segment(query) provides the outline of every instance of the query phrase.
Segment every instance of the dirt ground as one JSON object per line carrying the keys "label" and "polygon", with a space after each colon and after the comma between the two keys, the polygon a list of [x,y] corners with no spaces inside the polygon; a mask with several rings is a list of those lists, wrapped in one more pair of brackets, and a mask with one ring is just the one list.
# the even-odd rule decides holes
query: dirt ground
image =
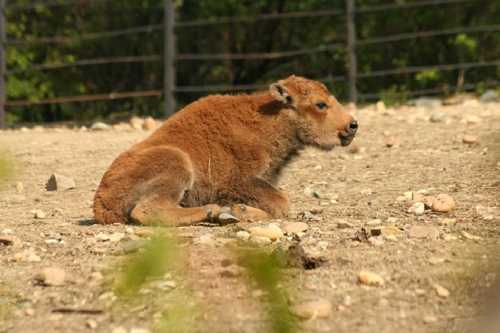
{"label": "dirt ground", "polygon": [[[284,270],[291,283],[289,301],[292,305],[310,299],[327,298],[333,307],[329,317],[297,321],[298,328],[308,332],[476,332],[487,319],[488,298],[500,263],[498,247],[500,236],[499,180],[500,168],[500,104],[467,101],[435,109],[408,107],[385,110],[371,106],[353,112],[360,126],[354,149],[338,148],[330,152],[307,149],[285,171],[279,187],[288,194],[295,212],[312,211],[314,219],[292,215],[288,219],[238,224],[243,229],[275,223],[283,229],[291,221],[304,221],[310,226],[301,241],[307,253],[327,260],[326,265],[310,270],[292,268]],[[102,175],[119,153],[148,136],[150,132],[128,131],[85,131],[69,129],[32,129],[0,132],[1,148],[8,150],[18,163],[17,174],[0,192],[0,236],[15,236],[22,242],[16,246],[0,244],[0,332],[141,332],[156,331],[164,313],[176,313],[174,307],[180,303],[194,325],[186,331],[203,332],[269,332],[267,313],[269,300],[245,279],[246,272],[233,278],[222,274],[221,259],[231,258],[231,248],[241,241],[231,237],[235,226],[193,226],[178,229],[180,246],[183,275],[167,274],[143,287],[139,298],[127,301],[117,297],[107,286],[119,263],[136,254],[124,254],[123,247],[135,238],[132,233],[147,227],[121,225],[101,226],[93,222],[92,201]],[[457,209],[450,214],[425,213],[419,217],[406,211],[413,204],[403,197],[406,191],[421,191],[426,195],[448,194],[456,201]],[[33,277],[46,267],[58,267],[66,270],[66,280],[62,286],[43,286]],[[44,186],[53,172],[74,178],[76,189],[48,192]],[[395,238],[375,237],[368,241],[365,236],[373,227],[396,226],[405,232]],[[358,282],[358,273],[364,269],[378,274],[386,280],[384,286],[366,286]],[[435,227],[440,231],[437,239],[407,237],[411,226]],[[33,249],[41,261],[13,260],[15,254]],[[462,143],[462,134],[478,136],[477,144]],[[448,298],[436,295],[437,284],[450,291]],[[318,199],[313,195],[316,190],[331,194],[330,199]],[[391,149],[386,144],[388,134],[398,142]],[[36,210],[45,212],[45,219],[34,219]],[[112,241],[105,239],[115,233],[124,238]],[[171,287],[162,289],[155,287],[167,280]]]}

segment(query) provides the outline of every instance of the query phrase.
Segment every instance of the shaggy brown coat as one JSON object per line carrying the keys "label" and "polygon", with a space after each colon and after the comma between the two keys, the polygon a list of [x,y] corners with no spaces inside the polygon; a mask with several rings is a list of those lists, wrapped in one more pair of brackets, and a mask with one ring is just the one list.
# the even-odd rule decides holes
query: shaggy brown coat
{"label": "shaggy brown coat", "polygon": [[274,187],[282,169],[298,151],[308,145],[328,150],[340,144],[347,145],[352,141],[358,125],[322,83],[293,76],[271,85],[270,90],[249,95],[214,95],[203,98],[189,105],[177,113],[152,135],[120,155],[105,174],[95,196],[94,211],[96,220],[103,224],[133,222],[137,223],[174,226],[205,222],[229,223],[244,219],[278,218],[285,216],[290,206],[287,197]]}

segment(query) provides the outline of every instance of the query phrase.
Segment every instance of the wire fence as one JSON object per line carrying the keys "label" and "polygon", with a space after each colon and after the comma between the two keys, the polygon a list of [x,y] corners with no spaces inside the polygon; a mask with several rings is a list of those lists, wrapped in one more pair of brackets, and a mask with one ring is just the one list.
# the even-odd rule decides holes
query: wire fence
{"label": "wire fence", "polygon": [[[159,24],[85,34],[77,36],[57,36],[38,38],[14,39],[7,38],[6,29],[6,11],[35,10],[42,7],[49,8],[108,2],[113,0],[78,0],[63,2],[43,2],[25,5],[19,4],[7,5],[7,0],[0,0],[0,127],[6,128],[6,108],[15,106],[80,102],[154,96],[163,96],[165,108],[164,113],[165,117],[171,116],[175,110],[175,93],[189,92],[242,91],[261,89],[267,86],[262,84],[228,85],[177,86],[175,78],[175,61],[239,60],[254,59],[274,59],[314,54],[339,49],[347,49],[349,60],[348,75],[316,79],[323,82],[332,82],[347,81],[349,85],[349,101],[356,103],[359,98],[368,99],[376,99],[402,95],[413,96],[454,91],[461,89],[474,89],[478,84],[471,84],[443,89],[439,88],[387,94],[364,92],[358,92],[356,83],[362,79],[419,72],[427,70],[449,71],[479,67],[500,66],[500,60],[440,65],[430,64],[426,66],[396,68],[365,73],[358,73],[356,51],[366,45],[381,43],[389,43],[404,40],[468,33],[486,33],[500,30],[500,25],[478,26],[390,35],[358,40],[356,32],[356,15],[361,14],[421,7],[431,7],[478,1],[483,0],[430,0],[357,7],[354,0],[346,0],[346,7],[288,13],[274,13],[176,22],[173,0],[165,0],[163,5],[164,17],[163,24]],[[175,31],[182,28],[269,20],[288,20],[307,17],[311,18],[345,16],[347,32],[344,43],[324,44],[311,48],[269,53],[180,54],[176,52]],[[62,97],[34,101],[28,100],[7,101],[6,84],[6,77],[29,71],[39,71],[116,63],[131,63],[134,62],[163,62],[164,76],[163,90],[126,92]],[[164,55],[110,57],[89,59],[69,62],[38,64],[22,69],[8,69],[6,64],[7,60],[7,47],[13,47],[37,44],[62,44],[122,36],[150,33],[156,31],[164,31]],[[498,82],[490,82],[487,86],[498,86]]]}

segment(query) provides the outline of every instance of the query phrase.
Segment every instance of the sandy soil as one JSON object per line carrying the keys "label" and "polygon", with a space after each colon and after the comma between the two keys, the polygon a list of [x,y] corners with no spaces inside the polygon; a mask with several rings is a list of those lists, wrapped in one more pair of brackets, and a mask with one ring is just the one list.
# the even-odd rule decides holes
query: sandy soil
{"label": "sandy soil", "polygon": [[[329,153],[308,149],[285,171],[279,187],[290,196],[294,212],[312,211],[316,217],[311,220],[293,216],[287,219],[238,224],[244,229],[274,222],[283,228],[292,221],[306,221],[310,226],[301,242],[308,253],[326,259],[328,264],[313,270],[289,269],[283,270],[290,282],[289,303],[295,304],[308,299],[326,298],[334,307],[328,318],[293,322],[304,332],[453,332],[475,331],[479,321],[484,323],[483,310],[500,262],[497,249],[500,237],[499,179],[500,167],[500,105],[471,101],[438,109],[401,108],[376,111],[375,106],[354,112],[361,126],[355,143],[359,151],[339,148]],[[188,331],[207,332],[268,332],[268,301],[244,276],[230,277],[221,275],[221,260],[230,257],[237,239],[229,237],[234,227],[199,226],[179,228],[181,256],[182,275],[171,273],[158,279],[175,282],[175,288],[161,291],[154,287],[159,281],[149,281],[137,298],[127,301],[111,293],[107,284],[115,274],[117,265],[133,255],[125,255],[122,248],[135,237],[130,234],[145,227],[119,225],[103,226],[94,224],[91,207],[95,191],[105,170],[119,153],[148,136],[150,132],[85,132],[67,129],[0,132],[1,148],[9,151],[18,163],[17,174],[0,192],[0,236],[16,236],[22,247],[0,245],[0,332],[144,332],[137,329],[159,330],[158,321],[181,301],[194,325]],[[420,190],[432,195],[447,193],[456,201],[457,209],[448,215],[427,212],[419,217],[406,212],[412,202],[398,198],[406,192]],[[46,267],[58,267],[66,270],[66,282],[61,286],[43,286],[33,277]],[[362,232],[379,226],[396,226],[406,232],[394,240],[380,237],[367,241]],[[76,189],[48,192],[44,186],[53,172],[76,180]],[[435,227],[440,231],[437,239],[407,238],[411,226]],[[364,286],[357,281],[360,270],[372,271],[385,278],[384,286]],[[12,261],[13,256],[31,248],[41,261]],[[316,190],[338,195],[337,203],[313,197]],[[465,133],[478,136],[477,144],[464,144],[461,137]],[[450,290],[450,297],[439,297],[435,290],[437,284]],[[387,148],[387,130],[401,147]],[[124,233],[123,239],[115,242],[102,239],[114,233]],[[431,122],[429,116],[442,112],[443,121]],[[45,212],[45,219],[34,219],[37,209]],[[67,309],[93,310],[97,313],[67,312]],[[338,228],[338,222],[350,222],[346,228]]]}

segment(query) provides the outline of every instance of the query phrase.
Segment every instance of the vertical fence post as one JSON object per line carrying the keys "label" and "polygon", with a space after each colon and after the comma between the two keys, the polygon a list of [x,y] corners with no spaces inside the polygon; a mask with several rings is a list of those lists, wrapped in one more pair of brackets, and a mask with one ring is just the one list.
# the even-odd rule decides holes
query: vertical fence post
{"label": "vertical fence post", "polygon": [[7,44],[6,33],[6,17],[5,13],[6,9],[6,0],[0,0],[0,128],[5,130],[6,126],[6,104],[7,100],[6,83],[7,65],[6,63],[7,59],[6,48]]}
{"label": "vertical fence post", "polygon": [[174,114],[175,108],[174,89],[175,91],[175,71],[174,60],[176,51],[175,50],[175,42],[174,25],[175,15],[174,0],[165,0],[164,11],[164,89],[164,106],[165,118],[168,118]]}
{"label": "vertical fence post", "polygon": [[350,102],[357,103],[357,99],[356,78],[357,73],[356,46],[356,39],[355,16],[355,0],[347,0],[346,20],[347,24],[348,38],[348,46],[349,68],[349,98]]}

